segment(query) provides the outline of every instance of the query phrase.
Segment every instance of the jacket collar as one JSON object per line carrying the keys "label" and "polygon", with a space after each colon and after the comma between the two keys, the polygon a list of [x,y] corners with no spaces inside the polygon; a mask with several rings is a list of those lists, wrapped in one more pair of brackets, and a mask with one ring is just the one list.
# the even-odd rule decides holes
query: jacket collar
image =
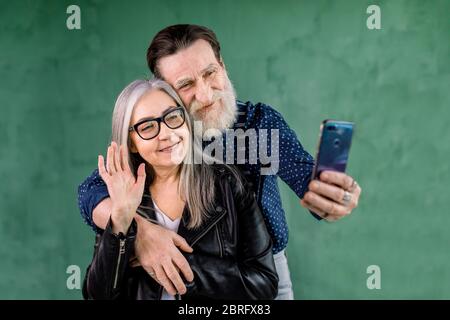
{"label": "jacket collar", "polygon": [[[190,246],[192,246],[199,240],[219,221],[224,217],[226,213],[226,209],[220,206],[215,205],[213,210],[208,211],[208,216],[202,224],[198,227],[194,229],[188,229],[187,226],[189,223],[189,219],[190,213],[186,205],[185,207],[180,221],[180,223],[178,230],[178,234],[185,239]],[[141,203],[137,210],[137,213],[146,219],[153,223],[158,223],[156,216],[154,205],[150,194],[147,187],[145,189]]]}

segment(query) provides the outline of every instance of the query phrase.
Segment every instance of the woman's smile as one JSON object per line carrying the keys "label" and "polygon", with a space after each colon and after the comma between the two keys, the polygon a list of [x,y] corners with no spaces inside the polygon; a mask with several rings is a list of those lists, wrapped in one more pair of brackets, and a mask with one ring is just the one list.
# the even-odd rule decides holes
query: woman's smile
{"label": "woman's smile", "polygon": [[158,152],[169,153],[170,153],[177,148],[182,140],[181,138],[179,141],[175,143],[168,146],[162,148],[158,150]]}

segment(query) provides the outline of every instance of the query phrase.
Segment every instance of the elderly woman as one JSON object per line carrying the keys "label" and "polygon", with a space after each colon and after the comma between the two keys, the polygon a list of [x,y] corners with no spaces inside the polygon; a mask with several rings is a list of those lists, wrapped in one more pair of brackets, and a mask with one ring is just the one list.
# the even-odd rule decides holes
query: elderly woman
{"label": "elderly woman", "polygon": [[[194,164],[194,159],[207,157],[194,141],[190,119],[178,96],[168,84],[160,80],[137,80],[128,85],[118,97],[113,114],[112,129],[112,142],[107,151],[106,168],[103,157],[99,155],[98,170],[107,187],[112,203],[111,215],[106,228],[101,234],[97,235],[93,259],[87,271],[83,287],[83,297],[90,299],[192,299],[203,298],[226,299],[272,299],[276,296],[278,279],[272,255],[272,243],[256,201],[239,174],[233,167],[225,165]],[[134,218],[136,212],[143,217],[177,232],[186,239],[194,252],[184,254],[194,273],[193,282],[184,281],[188,290],[182,295],[171,296],[158,281],[157,270],[149,275],[139,264],[133,263],[137,225]],[[178,270],[164,270],[167,274]]]}

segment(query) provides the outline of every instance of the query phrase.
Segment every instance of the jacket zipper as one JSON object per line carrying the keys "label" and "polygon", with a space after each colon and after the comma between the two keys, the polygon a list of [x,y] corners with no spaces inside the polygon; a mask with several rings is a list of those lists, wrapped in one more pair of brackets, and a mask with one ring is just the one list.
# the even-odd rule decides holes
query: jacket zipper
{"label": "jacket zipper", "polygon": [[223,251],[222,242],[220,237],[219,230],[218,226],[216,224],[216,233],[219,245],[220,254],[220,258],[224,257],[223,256]]}
{"label": "jacket zipper", "polygon": [[117,262],[116,272],[115,273],[115,277],[113,289],[116,289],[117,285],[118,276],[120,265],[121,258],[122,256],[125,252],[125,239],[120,239],[119,242],[120,240],[119,254]]}

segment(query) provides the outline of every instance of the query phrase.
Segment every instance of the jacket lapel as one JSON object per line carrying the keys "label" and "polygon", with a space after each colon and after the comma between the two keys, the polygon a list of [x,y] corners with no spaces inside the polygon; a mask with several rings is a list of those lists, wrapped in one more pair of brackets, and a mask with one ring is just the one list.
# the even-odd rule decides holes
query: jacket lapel
{"label": "jacket lapel", "polygon": [[185,207],[178,231],[178,234],[184,238],[191,247],[199,240],[216,224],[225,216],[226,210],[221,207],[217,207],[216,209],[209,212],[208,218],[203,222],[201,226],[195,229],[188,229],[187,226],[189,222],[189,213],[186,207]]}
{"label": "jacket lapel", "polygon": [[[222,206],[217,206],[209,212],[208,218],[204,221],[200,227],[193,229],[188,229],[187,226],[189,223],[189,218],[190,214],[186,206],[185,206],[180,222],[178,230],[178,234],[185,239],[190,246],[194,245],[197,241],[203,237],[218,221],[225,216],[226,211]],[[151,196],[147,187],[143,195],[141,203],[136,212],[143,217],[151,222],[158,223],[155,212],[155,210]]]}
{"label": "jacket lapel", "polygon": [[137,213],[146,219],[152,221],[150,222],[158,223],[157,220],[155,210],[152,199],[149,192],[145,191],[143,195],[141,203],[137,209]]}

